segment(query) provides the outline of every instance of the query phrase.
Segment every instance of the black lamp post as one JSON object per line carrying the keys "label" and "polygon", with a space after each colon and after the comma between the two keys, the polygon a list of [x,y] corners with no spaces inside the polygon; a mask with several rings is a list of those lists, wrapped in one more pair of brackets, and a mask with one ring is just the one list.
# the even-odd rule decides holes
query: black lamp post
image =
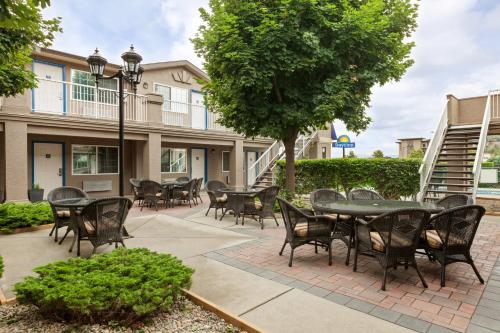
{"label": "black lamp post", "polygon": [[[140,83],[144,69],[139,65],[142,60],[142,56],[135,52],[132,44],[130,50],[122,54],[121,58],[123,59],[124,64],[117,73],[111,76],[104,77],[104,70],[107,60],[102,56],[100,54],[96,47],[95,53],[87,57],[87,63],[89,64],[91,73],[96,79],[96,88],[98,89],[98,80],[118,78],[118,83],[119,129],[119,195],[124,196],[124,100],[124,80],[127,80],[133,87],[134,93],[136,92],[138,83]],[[96,98],[98,98],[98,91],[97,89]]]}

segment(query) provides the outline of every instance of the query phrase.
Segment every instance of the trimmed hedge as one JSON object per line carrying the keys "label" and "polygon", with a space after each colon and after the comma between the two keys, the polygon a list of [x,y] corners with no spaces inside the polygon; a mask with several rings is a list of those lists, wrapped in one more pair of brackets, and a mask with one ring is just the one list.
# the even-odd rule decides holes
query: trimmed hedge
{"label": "trimmed hedge", "polygon": [[[295,162],[296,174],[296,193],[301,194],[309,193],[316,189],[323,188],[341,189],[346,193],[355,188],[372,188],[388,199],[398,199],[402,196],[408,196],[415,195],[419,190],[420,176],[418,172],[421,162],[417,159],[367,158],[333,158],[333,159],[299,160]],[[283,188],[285,184],[285,162],[281,160],[277,163],[276,172],[277,184]]]}
{"label": "trimmed hedge", "polygon": [[0,256],[0,279],[3,275],[4,266],[3,263],[3,258],[4,257]]}
{"label": "trimmed hedge", "polygon": [[181,261],[168,254],[159,254],[146,249],[131,249],[119,248],[110,253],[95,255],[88,259],[74,258],[49,264],[33,269],[39,277],[28,277],[14,286],[18,301],[22,304],[33,304],[39,308],[43,315],[58,320],[81,323],[106,323],[113,322],[128,326],[161,310],[168,311],[183,289],[190,286],[193,270],[183,265]]}
{"label": "trimmed hedge", "polygon": [[0,204],[0,231],[9,233],[17,228],[36,226],[53,222],[53,214],[48,202],[28,203],[16,203],[10,202],[8,203]]}

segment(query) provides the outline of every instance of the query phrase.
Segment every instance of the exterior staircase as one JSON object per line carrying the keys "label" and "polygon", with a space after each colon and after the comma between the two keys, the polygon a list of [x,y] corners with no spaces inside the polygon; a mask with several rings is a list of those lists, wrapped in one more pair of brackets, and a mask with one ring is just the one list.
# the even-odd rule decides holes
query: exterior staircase
{"label": "exterior staircase", "polygon": [[[248,178],[248,185],[257,188],[264,188],[274,184],[274,173],[273,171],[277,161],[285,157],[285,149],[283,143],[280,141],[275,141],[257,160],[254,164],[248,167],[248,173],[256,176],[252,179]],[[305,153],[311,144],[317,138],[317,132],[315,131],[309,134],[300,135],[295,142],[295,160],[304,158]]]}

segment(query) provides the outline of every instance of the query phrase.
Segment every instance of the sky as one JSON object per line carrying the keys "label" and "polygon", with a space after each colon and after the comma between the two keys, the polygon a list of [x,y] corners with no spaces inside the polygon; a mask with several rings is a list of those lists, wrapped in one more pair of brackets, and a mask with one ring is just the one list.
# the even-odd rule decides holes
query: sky
{"label": "sky", "polygon": [[[359,156],[369,156],[375,150],[379,149],[389,156],[397,156],[397,139],[407,137],[431,137],[445,105],[447,94],[452,94],[460,98],[487,94],[488,90],[500,88],[500,0],[420,0],[418,27],[411,39],[416,43],[411,56],[416,62],[399,82],[391,82],[382,87],[374,87],[370,108],[366,111],[373,120],[367,130],[357,136],[346,131],[342,123],[335,122],[337,135],[348,134],[356,144],[355,153]],[[190,40],[201,23],[198,8],[207,6],[209,0],[85,0],[52,0],[52,5],[42,13],[48,18],[58,16],[62,18],[63,33],[57,35],[52,48],[84,56],[90,55],[97,46],[109,62],[120,63],[120,55],[133,43],[136,49],[143,57],[145,63],[172,60],[186,59],[203,69],[203,59],[197,58]],[[336,148],[333,156],[340,156],[341,150]]]}

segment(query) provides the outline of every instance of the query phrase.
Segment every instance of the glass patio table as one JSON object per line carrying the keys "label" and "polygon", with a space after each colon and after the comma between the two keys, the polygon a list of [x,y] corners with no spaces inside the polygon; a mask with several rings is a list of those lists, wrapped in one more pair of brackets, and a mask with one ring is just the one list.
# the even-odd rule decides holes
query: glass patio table
{"label": "glass patio table", "polygon": [[188,183],[189,182],[183,181],[179,181],[174,180],[170,181],[163,181],[161,182],[161,186],[165,189],[167,196],[167,206],[173,207],[174,205],[172,198],[173,196],[173,192],[175,188],[179,188]]}
{"label": "glass patio table", "polygon": [[226,210],[225,210],[220,219],[221,220],[225,216],[225,212],[229,210],[233,211],[234,215],[236,218],[236,224],[238,224],[239,217],[243,213],[244,209],[245,198],[256,194],[259,191],[251,187],[241,186],[236,187],[228,187],[218,190],[218,192],[226,194],[227,196]]}
{"label": "glass patio table", "polygon": [[441,212],[444,208],[436,205],[436,203],[424,202],[389,200],[340,200],[342,201],[328,202],[316,202],[313,206],[314,209],[325,213],[347,215],[355,217],[372,216],[377,216],[400,209],[424,209],[433,214]]}

